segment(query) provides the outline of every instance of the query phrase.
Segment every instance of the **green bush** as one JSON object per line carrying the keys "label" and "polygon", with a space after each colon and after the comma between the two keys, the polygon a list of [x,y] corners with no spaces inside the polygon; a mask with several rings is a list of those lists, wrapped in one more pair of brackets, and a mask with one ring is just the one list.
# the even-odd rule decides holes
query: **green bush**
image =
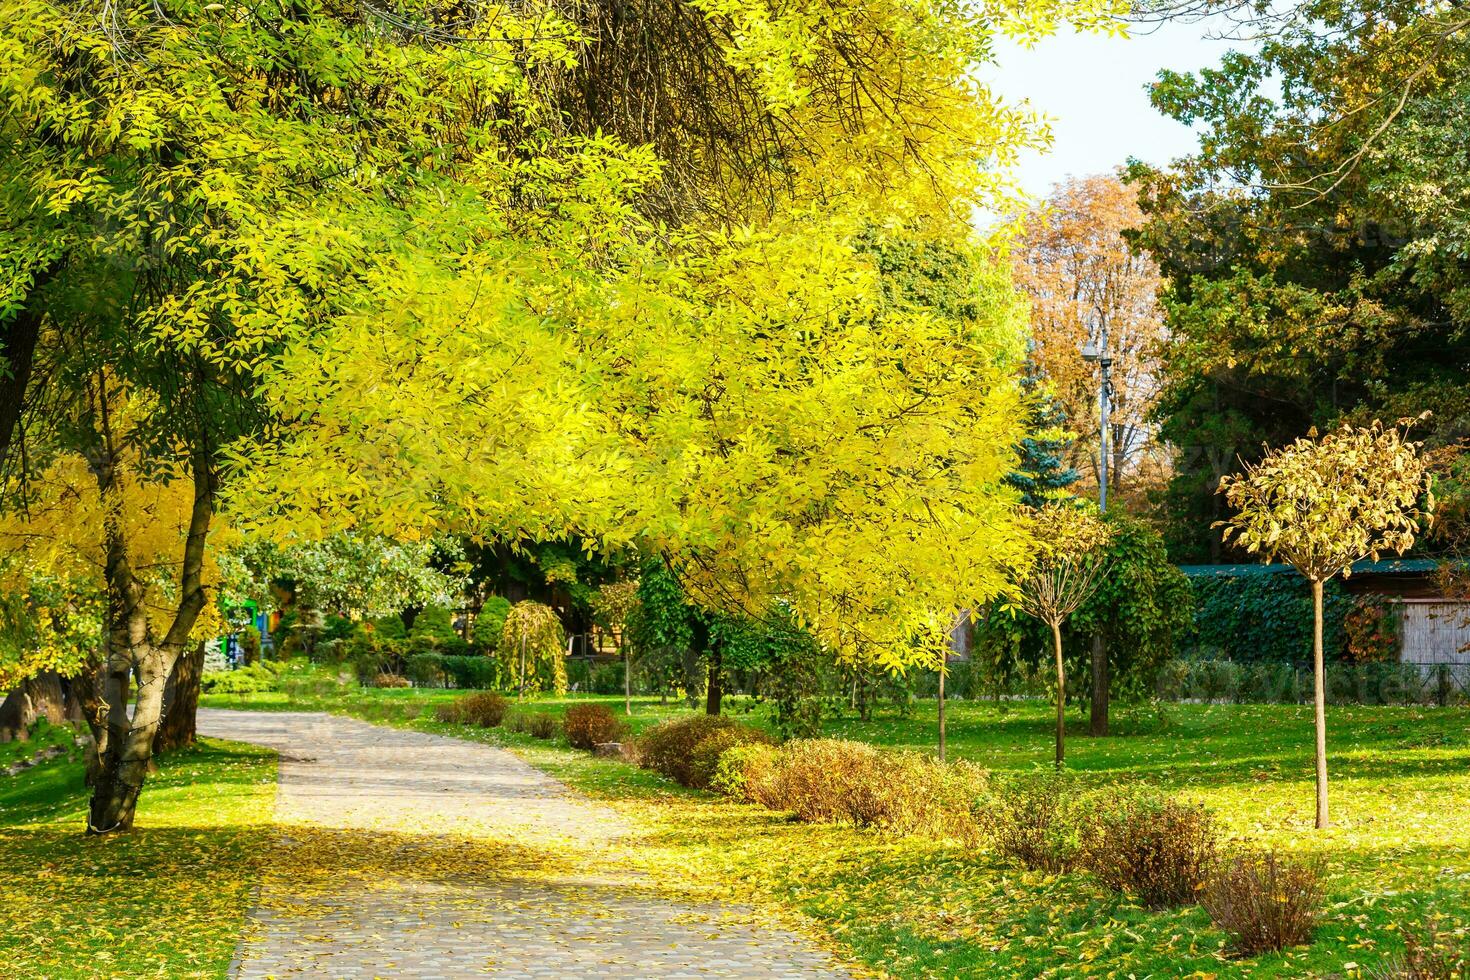
{"label": "green bush", "polygon": [[509,600],[501,596],[490,596],[485,601],[475,619],[471,631],[473,646],[483,653],[491,653],[497,649],[506,619],[512,606]]}
{"label": "green bush", "polygon": [[1216,857],[1218,837],[1212,817],[1203,807],[1182,803],[1152,791],[1114,791],[1094,799],[1083,828],[1079,863],[1110,888],[1134,895],[1146,907],[1154,909],[1196,903]]}
{"label": "green bush", "polygon": [[725,795],[751,802],[757,802],[765,783],[773,774],[779,758],[779,750],[772,745],[756,743],[734,745],[726,749],[719,756],[712,776],[709,781],[709,789]]}
{"label": "green bush", "polygon": [[242,694],[272,691],[276,689],[279,671],[272,669],[268,666],[257,663],[229,671],[205,673],[201,676],[200,686],[201,692],[211,694]]}
{"label": "green bush", "polygon": [[420,650],[441,651],[458,641],[462,643],[462,640],[453,628],[451,611],[442,607],[427,607],[414,616],[413,628],[407,633],[413,649]]}
{"label": "green bush", "polygon": [[692,761],[695,747],[712,733],[725,729],[746,727],[725,716],[692,715],[663,722],[646,731],[639,739],[640,764],[644,768],[653,770],[685,786],[693,785]]}
{"label": "green bush", "polygon": [[626,733],[626,725],[604,704],[577,704],[568,708],[565,715],[564,728],[568,743],[574,748],[591,750],[598,744],[621,741]]}
{"label": "green bush", "polygon": [[405,640],[408,636],[408,632],[400,616],[396,614],[392,614],[374,619],[364,625],[366,631],[379,641]]}
{"label": "green bush", "polygon": [[[1237,661],[1302,662],[1311,656],[1313,620],[1310,586],[1303,577],[1287,566],[1191,566],[1185,568],[1195,597],[1195,619],[1181,646],[1207,658]],[[1324,647],[1327,660],[1341,660],[1347,653],[1346,618],[1354,602],[1336,579],[1326,583],[1324,594]]]}
{"label": "green bush", "polygon": [[772,739],[762,731],[744,726],[716,729],[696,743],[691,752],[689,760],[689,786],[700,789],[710,788],[717,771],[719,762],[725,752],[738,746],[753,745],[771,745]]}

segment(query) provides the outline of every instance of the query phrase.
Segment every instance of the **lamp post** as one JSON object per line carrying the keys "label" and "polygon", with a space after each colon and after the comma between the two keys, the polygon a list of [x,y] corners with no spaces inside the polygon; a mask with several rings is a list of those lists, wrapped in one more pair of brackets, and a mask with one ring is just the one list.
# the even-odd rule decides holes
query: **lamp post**
{"label": "lamp post", "polygon": [[1084,361],[1099,364],[1101,379],[1099,397],[1100,429],[1099,460],[1099,503],[1101,512],[1106,514],[1110,442],[1109,418],[1111,394],[1110,370],[1112,359],[1108,350],[1108,335],[1105,323],[1100,332],[1099,343],[1095,344],[1090,340],[1080,349]]}
{"label": "lamp post", "polygon": [[[1110,437],[1109,415],[1111,395],[1110,369],[1112,361],[1108,348],[1107,324],[1105,320],[1101,325],[1097,344],[1089,340],[1080,351],[1085,361],[1098,364],[1100,372],[1099,406],[1100,426],[1099,461],[1099,505],[1101,513],[1106,514],[1109,467]],[[1100,631],[1093,636],[1091,672],[1092,689],[1090,702],[1089,731],[1094,736],[1108,735],[1109,684],[1107,652],[1104,638]]]}

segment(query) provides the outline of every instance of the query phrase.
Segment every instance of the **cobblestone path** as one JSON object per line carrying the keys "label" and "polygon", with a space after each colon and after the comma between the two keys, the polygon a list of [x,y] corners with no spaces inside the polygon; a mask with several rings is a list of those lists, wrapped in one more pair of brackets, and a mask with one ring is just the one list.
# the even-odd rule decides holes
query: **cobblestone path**
{"label": "cobblestone path", "polygon": [[276,817],[280,834],[240,949],[235,976],[252,980],[296,978],[556,978],[845,977],[828,956],[797,935],[755,926],[740,910],[668,901],[644,878],[619,866],[617,850],[637,846],[617,812],[584,798],[502,749],[428,734],[387,728],[325,714],[242,712],[200,709],[201,734],[266,745],[280,752],[280,783]]}

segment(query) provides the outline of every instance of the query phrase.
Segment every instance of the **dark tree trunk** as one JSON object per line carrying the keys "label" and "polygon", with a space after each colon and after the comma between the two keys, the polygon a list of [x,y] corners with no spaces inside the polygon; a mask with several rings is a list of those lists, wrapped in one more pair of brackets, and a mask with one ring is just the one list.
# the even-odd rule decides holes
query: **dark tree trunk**
{"label": "dark tree trunk", "polygon": [[697,616],[693,618],[690,642],[683,655],[683,666],[685,698],[687,706],[692,709],[697,707],[700,696],[704,693],[705,673],[702,669],[701,661],[708,651],[709,645],[708,626]]}
{"label": "dark tree trunk", "polygon": [[1110,682],[1106,643],[1101,633],[1093,636],[1091,671],[1091,689],[1089,731],[1092,736],[1107,736],[1109,729]]}
{"label": "dark tree trunk", "polygon": [[10,449],[16,438],[27,403],[26,397],[35,358],[35,352],[46,307],[37,295],[42,286],[56,275],[55,265],[36,273],[25,305],[7,322],[0,326],[0,395],[0,470],[8,462]]}
{"label": "dark tree trunk", "polygon": [[74,698],[69,698],[66,684],[56,672],[48,671],[27,679],[10,692],[0,704],[0,743],[24,738],[31,725],[42,718],[53,724],[60,725],[79,717]]}
{"label": "dark tree trunk", "polygon": [[721,711],[721,705],[723,693],[723,670],[721,644],[717,641],[710,645],[708,660],[708,678],[706,690],[706,703],[705,710],[707,715],[719,715]]}
{"label": "dark tree trunk", "polygon": [[163,716],[153,742],[153,754],[159,754],[187,747],[193,744],[196,737],[197,713],[204,654],[202,642],[193,651],[178,658],[165,686]]}

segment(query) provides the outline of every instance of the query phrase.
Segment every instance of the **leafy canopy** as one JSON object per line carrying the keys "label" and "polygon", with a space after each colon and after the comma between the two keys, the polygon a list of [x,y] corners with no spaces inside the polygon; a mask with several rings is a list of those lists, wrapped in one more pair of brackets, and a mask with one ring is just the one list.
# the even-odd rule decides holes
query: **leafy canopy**
{"label": "leafy canopy", "polygon": [[1376,423],[1366,427],[1345,426],[1320,438],[1302,438],[1269,454],[1241,474],[1223,477],[1220,488],[1238,514],[1221,525],[1225,537],[1269,562],[1282,558],[1315,583],[1338,575],[1349,576],[1354,562],[1388,551],[1401,554],[1411,546],[1422,525],[1431,521],[1434,502],[1427,470],[1417,444],[1406,440],[1401,429]]}

